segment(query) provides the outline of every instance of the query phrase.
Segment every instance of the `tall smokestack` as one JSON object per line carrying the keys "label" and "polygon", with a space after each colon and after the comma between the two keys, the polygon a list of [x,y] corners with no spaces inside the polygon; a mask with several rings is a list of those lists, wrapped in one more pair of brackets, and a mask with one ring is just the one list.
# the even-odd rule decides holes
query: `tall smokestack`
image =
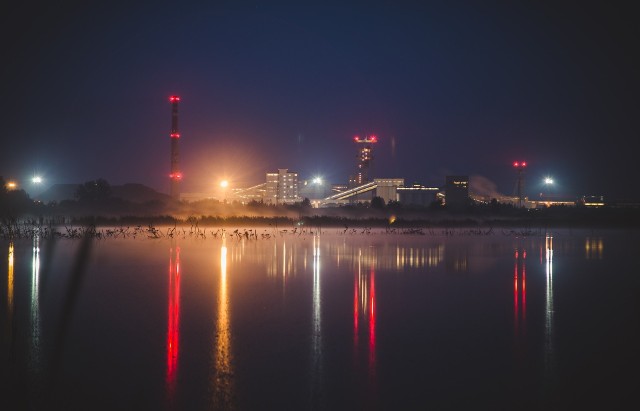
{"label": "tall smokestack", "polygon": [[372,144],[377,143],[378,139],[374,134],[363,138],[356,136],[354,137],[354,141],[360,146],[358,150],[356,174],[351,177],[349,183],[349,187],[355,187],[369,182],[370,178],[369,173],[370,166],[372,159]]}
{"label": "tall smokestack", "polygon": [[170,138],[171,142],[171,170],[170,177],[171,181],[170,192],[170,196],[178,200],[180,196],[179,187],[179,183],[182,178],[182,174],[179,168],[179,163],[178,159],[179,155],[178,143],[180,136],[178,129],[178,104],[181,98],[177,96],[172,96],[168,99],[172,105],[172,117]]}

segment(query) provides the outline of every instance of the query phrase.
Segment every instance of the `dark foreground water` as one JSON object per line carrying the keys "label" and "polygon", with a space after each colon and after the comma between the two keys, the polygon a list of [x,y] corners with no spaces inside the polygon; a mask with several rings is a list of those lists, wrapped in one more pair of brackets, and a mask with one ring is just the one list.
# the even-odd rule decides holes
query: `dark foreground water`
{"label": "dark foreground water", "polygon": [[134,238],[86,241],[78,239],[0,241],[2,261],[0,295],[2,397],[0,409],[123,410],[198,410],[221,409],[262,410],[351,409],[517,410],[526,409],[626,409],[624,403],[636,404],[640,358],[640,233],[630,231],[495,232],[480,236],[463,230],[402,234],[368,233],[327,229],[320,235],[276,234],[258,229],[258,238],[213,237],[210,230],[206,238]]}

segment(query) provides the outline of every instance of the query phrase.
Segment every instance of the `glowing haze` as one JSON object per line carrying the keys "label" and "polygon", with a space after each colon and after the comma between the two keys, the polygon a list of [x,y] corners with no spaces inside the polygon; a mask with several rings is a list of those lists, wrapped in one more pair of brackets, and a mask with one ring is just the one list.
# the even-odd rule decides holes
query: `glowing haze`
{"label": "glowing haze", "polygon": [[356,145],[352,136],[377,135],[370,175],[382,177],[404,177],[409,184],[442,185],[440,169],[458,175],[480,175],[496,183],[496,190],[511,195],[515,178],[514,161],[527,161],[525,192],[535,193],[548,175],[567,193],[629,196],[627,177],[636,174],[634,154],[626,145],[637,137],[636,115],[639,80],[636,73],[638,26],[624,5],[511,4],[498,7],[475,2],[425,2],[401,6],[372,2],[360,5],[272,6],[263,2],[198,4],[159,1],[152,4],[128,4],[126,10],[111,2],[98,5],[76,2],[11,5],[3,14],[2,112],[4,137],[0,158],[0,175],[27,188],[36,173],[46,186],[56,183],[75,183],[103,177],[113,184],[139,182],[168,193],[171,110],[167,97],[180,95],[180,163],[183,191],[201,191],[228,179],[230,186],[262,182],[266,172],[286,168],[299,172],[302,179],[320,176],[328,183],[345,183],[355,167]]}

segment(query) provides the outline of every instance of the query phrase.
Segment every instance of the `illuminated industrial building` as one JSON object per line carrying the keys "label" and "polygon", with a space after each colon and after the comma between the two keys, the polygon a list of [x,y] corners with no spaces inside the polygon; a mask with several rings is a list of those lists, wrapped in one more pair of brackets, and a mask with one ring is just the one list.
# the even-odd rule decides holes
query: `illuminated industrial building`
{"label": "illuminated industrial building", "polygon": [[390,201],[397,201],[397,188],[404,186],[404,179],[400,178],[388,178],[386,179],[375,179],[370,182],[338,192],[315,203],[318,206],[326,207],[327,206],[366,202],[370,202],[374,196],[381,197],[386,204]]}
{"label": "illuminated industrial building", "polygon": [[435,201],[440,190],[439,188],[427,187],[417,184],[415,184],[410,187],[399,187],[396,189],[399,202],[404,205],[412,205],[427,206]]}
{"label": "illuminated industrial building", "polygon": [[298,191],[298,173],[288,171],[288,169],[279,169],[278,172],[266,174],[266,182],[265,203],[278,204],[282,204],[293,203],[301,201]]}
{"label": "illuminated industrial building", "polygon": [[580,200],[579,204],[586,207],[602,207],[605,205],[604,198],[603,196],[596,196],[593,195],[589,196],[583,196]]}
{"label": "illuminated industrial building", "polygon": [[244,204],[254,201],[259,202],[264,202],[266,195],[266,182],[249,187],[240,188],[236,188],[232,189],[231,199],[239,201]]}
{"label": "illuminated industrial building", "polygon": [[350,188],[359,186],[368,183],[370,180],[369,172],[373,156],[372,155],[372,144],[377,143],[377,138],[374,134],[363,138],[357,136],[354,137],[354,141],[359,145],[357,160],[356,174],[350,177],[349,182],[349,186]]}
{"label": "illuminated industrial building", "polygon": [[398,201],[397,189],[404,186],[404,179],[400,178],[393,178],[389,179],[373,179],[376,184],[375,195],[382,198],[387,205],[391,201]]}
{"label": "illuminated industrial building", "polygon": [[469,180],[468,176],[446,176],[445,191],[445,204],[449,207],[456,208],[461,207],[465,207],[470,204],[469,189]]}

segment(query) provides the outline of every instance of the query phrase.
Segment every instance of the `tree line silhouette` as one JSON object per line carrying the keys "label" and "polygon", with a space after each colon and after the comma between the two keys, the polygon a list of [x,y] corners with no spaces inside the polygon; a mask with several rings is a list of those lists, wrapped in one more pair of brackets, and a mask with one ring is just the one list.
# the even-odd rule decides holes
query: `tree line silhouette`
{"label": "tree line silhouette", "polygon": [[608,207],[593,209],[582,207],[559,206],[540,209],[523,209],[494,200],[487,204],[471,204],[461,208],[451,209],[439,202],[423,205],[404,204],[397,201],[386,202],[380,197],[373,197],[371,201],[349,204],[339,207],[313,208],[308,198],[298,203],[273,205],[254,200],[244,204],[234,201],[228,203],[210,199],[193,202],[183,202],[172,199],[135,202],[114,196],[111,185],[105,179],[89,180],[77,186],[72,200],[44,203],[30,198],[24,190],[8,188],[5,180],[0,176],[0,218],[4,221],[23,219],[45,220],[54,222],[85,221],[100,221],[106,224],[121,221],[186,221],[192,217],[220,225],[226,221],[240,222],[243,218],[249,223],[257,218],[266,221],[284,218],[293,222],[313,219],[322,224],[340,226],[346,221],[361,222],[367,221],[377,226],[393,225],[450,226],[483,226],[601,226],[640,227],[640,209]]}

